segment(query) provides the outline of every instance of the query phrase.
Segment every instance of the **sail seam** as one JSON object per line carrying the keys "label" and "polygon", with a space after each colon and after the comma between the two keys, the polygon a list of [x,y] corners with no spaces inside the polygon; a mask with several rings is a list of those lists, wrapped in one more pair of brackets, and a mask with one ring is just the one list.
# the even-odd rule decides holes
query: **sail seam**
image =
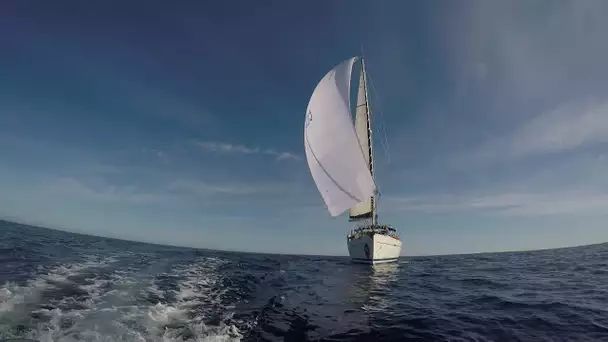
{"label": "sail seam", "polygon": [[308,140],[307,133],[306,131],[305,137],[305,141],[308,148],[311,154],[317,163],[323,171],[336,187],[352,199],[360,202],[361,200],[353,195],[349,192],[344,189],[329,173],[325,168],[323,165],[316,156]]}

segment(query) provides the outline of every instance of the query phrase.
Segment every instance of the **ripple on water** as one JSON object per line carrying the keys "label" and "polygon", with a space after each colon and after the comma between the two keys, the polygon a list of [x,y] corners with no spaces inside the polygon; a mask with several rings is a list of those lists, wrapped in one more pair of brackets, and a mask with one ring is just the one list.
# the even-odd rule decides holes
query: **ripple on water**
{"label": "ripple on water", "polygon": [[579,340],[608,340],[608,247],[603,245],[548,251],[412,258],[393,264],[370,267],[350,264],[347,258],[266,255],[193,250],[104,239],[0,223],[0,297],[0,338],[32,338],[48,341],[175,341],[191,340],[250,341],[314,340],[345,341],[457,340],[470,341],[504,340],[549,341],[564,339]]}

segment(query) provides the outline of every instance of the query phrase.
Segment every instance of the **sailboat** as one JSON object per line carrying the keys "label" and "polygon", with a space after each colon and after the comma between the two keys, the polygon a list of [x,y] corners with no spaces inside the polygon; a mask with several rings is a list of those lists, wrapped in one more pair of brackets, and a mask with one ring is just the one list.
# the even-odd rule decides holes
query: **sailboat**
{"label": "sailboat", "polygon": [[[311,95],[306,111],[304,133],[304,144],[307,161],[312,177],[331,216],[337,216],[349,210],[349,221],[356,223],[356,227],[347,234],[347,247],[352,261],[356,263],[376,264],[397,261],[401,251],[401,242],[397,231],[392,227],[378,223],[377,206],[378,193],[374,177],[374,166],[372,142],[371,111],[368,101],[367,77],[365,63],[362,57],[352,57],[342,62],[329,71],[319,82]],[[354,64],[359,60],[361,64],[354,121],[350,103],[351,79]]]}

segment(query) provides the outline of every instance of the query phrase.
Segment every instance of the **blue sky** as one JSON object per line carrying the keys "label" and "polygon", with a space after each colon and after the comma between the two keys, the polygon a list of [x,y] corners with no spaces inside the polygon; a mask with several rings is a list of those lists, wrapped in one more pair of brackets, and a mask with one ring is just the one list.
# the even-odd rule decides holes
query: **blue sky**
{"label": "blue sky", "polygon": [[607,2],[603,1],[522,1],[500,2],[388,1],[375,2],[353,1],[259,2],[241,1],[164,3],[108,1],[100,3],[4,1],[0,18],[0,218],[98,235],[197,247],[266,252],[346,255],[345,233],[351,228],[345,217],[331,218],[324,208],[304,161],[303,130],[305,109],[314,86],[332,66],[364,50],[373,90],[375,128],[385,128],[389,153],[382,144],[382,130],[375,135],[377,176],[382,195],[379,206],[381,220],[393,225],[402,233],[405,255],[459,253],[556,247],[608,241],[608,96]]}

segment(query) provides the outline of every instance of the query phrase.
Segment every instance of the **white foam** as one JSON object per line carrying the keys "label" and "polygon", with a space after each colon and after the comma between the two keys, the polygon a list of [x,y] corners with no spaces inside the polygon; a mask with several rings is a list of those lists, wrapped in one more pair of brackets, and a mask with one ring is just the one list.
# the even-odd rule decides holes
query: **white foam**
{"label": "white foam", "polygon": [[185,312],[174,307],[159,303],[149,308],[147,316],[152,323],[158,325],[167,325],[181,321],[185,320]]}
{"label": "white foam", "polygon": [[[118,260],[114,258],[91,258],[82,263],[59,265],[48,269],[40,268],[39,276],[29,281],[25,285],[7,284],[0,288],[0,338],[26,338],[47,341],[184,341],[186,336],[188,341],[239,341],[243,336],[236,326],[228,323],[234,313],[229,311],[233,306],[222,302],[222,296],[227,290],[220,284],[223,280],[219,268],[225,263],[219,259],[200,259],[195,262],[175,267],[169,275],[184,278],[176,284],[176,290],[161,290],[155,280],[155,274],[137,274],[132,270],[116,270],[110,274],[104,273],[104,279],[99,278],[90,269],[106,266]],[[86,296],[66,297],[50,302],[42,297],[45,291],[55,291],[59,287],[72,287],[85,292]],[[39,323],[21,336],[11,336],[8,332],[17,325],[28,324],[32,314]],[[203,321],[210,315],[220,315],[219,325],[206,325]],[[151,295],[161,300],[153,305],[142,304],[141,299]],[[73,284],[71,277],[84,275],[86,284]],[[172,303],[168,303],[169,298],[176,298]]]}

